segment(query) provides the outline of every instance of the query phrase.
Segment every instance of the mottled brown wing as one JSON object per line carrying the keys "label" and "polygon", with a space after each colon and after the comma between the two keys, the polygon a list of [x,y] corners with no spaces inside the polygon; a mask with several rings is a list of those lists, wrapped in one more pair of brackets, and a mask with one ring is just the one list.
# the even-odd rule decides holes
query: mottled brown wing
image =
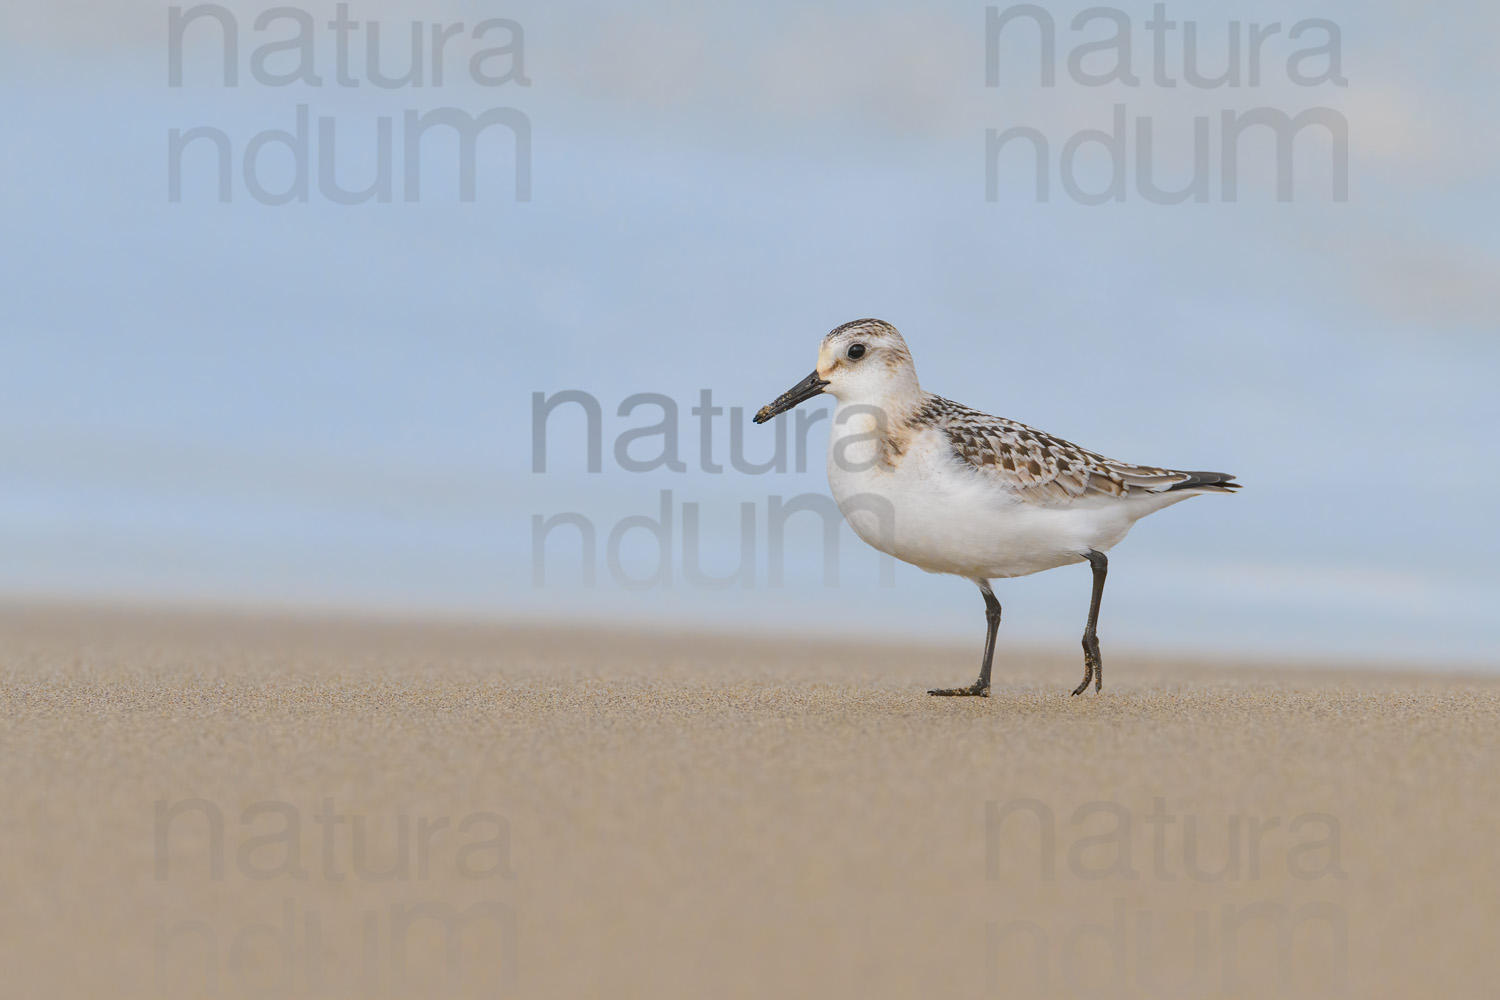
{"label": "mottled brown wing", "polygon": [[947,435],[956,455],[975,469],[994,478],[1025,501],[1046,505],[1064,504],[1089,494],[1117,497],[1134,492],[1160,492],[1191,483],[1195,474],[1117,462],[1015,421],[991,416],[935,396],[918,416],[941,428]]}

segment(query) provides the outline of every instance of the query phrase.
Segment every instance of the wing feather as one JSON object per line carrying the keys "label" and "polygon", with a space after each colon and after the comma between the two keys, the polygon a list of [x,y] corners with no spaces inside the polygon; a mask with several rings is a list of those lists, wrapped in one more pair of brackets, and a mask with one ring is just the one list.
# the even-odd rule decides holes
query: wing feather
{"label": "wing feather", "polygon": [[1048,506],[1063,505],[1088,495],[1118,497],[1136,493],[1161,493],[1177,489],[1203,492],[1229,492],[1239,487],[1228,474],[1180,471],[1132,464],[1110,459],[1018,422],[985,414],[941,397],[931,396],[914,416],[914,421],[935,426],[946,434],[956,456],[981,475],[991,478],[1027,502]]}

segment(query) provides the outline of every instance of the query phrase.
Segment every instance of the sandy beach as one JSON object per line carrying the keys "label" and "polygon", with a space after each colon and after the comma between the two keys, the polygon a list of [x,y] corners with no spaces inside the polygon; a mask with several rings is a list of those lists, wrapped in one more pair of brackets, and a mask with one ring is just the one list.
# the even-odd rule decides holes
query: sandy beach
{"label": "sandy beach", "polygon": [[1427,674],[1157,661],[1106,650],[1104,695],[1068,698],[1082,670],[1075,651],[999,650],[992,699],[931,700],[925,687],[971,681],[978,650],[576,630],[53,610],[0,614],[0,960],[6,997],[328,996],[703,997],[1482,997],[1499,979],[1500,680]]}

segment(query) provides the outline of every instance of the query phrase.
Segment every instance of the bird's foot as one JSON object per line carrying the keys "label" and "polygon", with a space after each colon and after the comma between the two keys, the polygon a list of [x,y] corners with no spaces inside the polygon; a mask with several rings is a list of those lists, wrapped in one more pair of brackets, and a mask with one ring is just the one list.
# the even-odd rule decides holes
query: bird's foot
{"label": "bird's foot", "polygon": [[1083,693],[1092,681],[1097,694],[1102,688],[1102,660],[1099,651],[1097,638],[1090,634],[1086,634],[1083,641],[1085,656],[1085,674],[1083,679],[1077,687],[1072,691],[1072,695],[1076,696]]}
{"label": "bird's foot", "polygon": [[1072,695],[1075,696],[1082,694],[1088,687],[1091,682],[1094,678],[1093,664],[1086,664],[1086,672],[1083,679],[1079,685],[1072,691]]}
{"label": "bird's foot", "polygon": [[929,690],[929,695],[943,697],[988,697],[990,689],[989,684],[976,681],[972,686],[962,688]]}

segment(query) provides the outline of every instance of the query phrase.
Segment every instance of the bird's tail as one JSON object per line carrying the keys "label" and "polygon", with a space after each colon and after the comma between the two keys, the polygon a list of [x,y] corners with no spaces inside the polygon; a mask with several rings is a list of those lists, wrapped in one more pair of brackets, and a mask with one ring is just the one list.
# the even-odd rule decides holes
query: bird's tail
{"label": "bird's tail", "polygon": [[1181,478],[1160,492],[1231,493],[1239,490],[1242,484],[1235,482],[1233,474],[1201,471],[1180,471],[1174,470],[1173,475]]}

